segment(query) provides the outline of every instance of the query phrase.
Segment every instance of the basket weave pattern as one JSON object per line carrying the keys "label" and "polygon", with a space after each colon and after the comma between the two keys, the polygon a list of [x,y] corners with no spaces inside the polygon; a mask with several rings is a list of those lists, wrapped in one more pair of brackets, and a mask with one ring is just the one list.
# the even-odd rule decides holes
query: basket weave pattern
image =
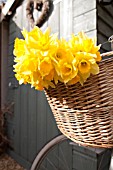
{"label": "basket weave pattern", "polygon": [[59,82],[55,89],[53,88],[46,89],[45,92],[47,98],[55,118],[57,125],[61,132],[73,141],[82,145],[87,146],[98,147],[109,148],[113,147],[113,58],[109,58],[111,59],[103,60],[99,65],[100,69],[100,73],[98,75],[92,76],[85,82],[83,86],[82,86],[78,83],[74,85],[68,86],[67,86],[63,83]]}

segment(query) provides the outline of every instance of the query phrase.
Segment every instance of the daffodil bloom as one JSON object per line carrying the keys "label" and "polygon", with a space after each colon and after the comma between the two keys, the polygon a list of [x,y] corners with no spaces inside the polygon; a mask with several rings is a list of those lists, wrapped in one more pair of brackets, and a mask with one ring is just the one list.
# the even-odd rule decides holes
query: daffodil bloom
{"label": "daffodil bloom", "polygon": [[45,54],[45,52],[48,53],[46,52],[50,53],[54,53],[54,50],[56,50],[57,42],[57,34],[53,34],[51,37],[50,33],[50,29],[48,27],[44,33],[37,27],[33,27],[35,28],[30,32],[28,32],[24,29],[25,30],[21,33],[24,35],[26,43],[27,43],[28,47],[32,48],[33,49],[39,50],[42,54]]}
{"label": "daffodil bloom", "polygon": [[71,85],[75,84],[80,81],[80,78],[77,74],[74,78],[67,82],[69,83],[66,84]]}
{"label": "daffodil bloom", "polygon": [[83,84],[87,79],[90,75],[90,74],[94,74],[94,75],[99,73],[99,68],[96,62],[95,55],[93,54],[88,53],[84,52],[78,52],[75,57],[77,61],[78,65],[77,63],[78,70],[78,74],[80,77],[80,83]]}
{"label": "daffodil bloom", "polygon": [[72,51],[73,55],[74,54],[77,52],[81,51],[82,49],[82,44],[80,43],[82,43],[80,38],[79,37],[74,35],[73,33],[72,36],[68,43],[71,51]]}
{"label": "daffodil bloom", "polygon": [[50,81],[54,79],[55,70],[53,69],[51,69],[48,75],[44,76],[44,79]]}
{"label": "daffodil bloom", "polygon": [[77,75],[78,71],[77,67],[75,71],[75,68],[73,68],[73,64],[65,60],[61,60],[58,64],[58,68],[57,72],[60,77],[61,75],[61,77],[64,82],[65,83],[66,83],[72,79]]}
{"label": "daffodil bloom", "polygon": [[83,74],[90,72],[91,67],[90,66],[90,62],[89,62],[86,60],[82,59],[79,63],[78,66],[78,70]]}
{"label": "daffodil bloom", "polygon": [[52,69],[53,71],[53,66],[51,62],[51,59],[49,57],[45,57],[40,63],[39,68],[40,73],[43,77],[49,75],[49,74],[51,71]]}
{"label": "daffodil bloom", "polygon": [[62,39],[57,41],[56,52],[55,51],[54,55],[51,56],[51,59],[56,63],[57,63],[61,60],[66,58],[68,55],[68,59],[70,54],[68,53],[70,53],[68,44],[66,40],[62,38]]}
{"label": "daffodil bloom", "polygon": [[101,57],[100,52],[97,51],[96,54],[96,61],[99,62],[100,62],[102,58]]}
{"label": "daffodil bloom", "polygon": [[18,57],[20,57],[24,55],[25,53],[25,40],[23,40],[16,38],[15,41],[13,54]]}
{"label": "daffodil bloom", "polygon": [[99,53],[100,46],[96,46],[94,40],[90,38],[83,32],[78,33],[78,35],[72,34],[71,40],[67,41],[64,38],[58,39],[57,34],[50,34],[50,28],[47,28],[44,33],[38,27],[34,27],[29,33],[25,28],[22,32],[24,39],[25,40],[17,38],[15,40],[14,48],[14,52],[13,52],[15,56],[14,61],[15,62],[14,69],[16,79],[19,81],[19,84],[26,84],[28,83],[37,90],[43,90],[43,88],[48,88],[50,87],[55,88],[55,86],[59,81],[64,83],[70,85],[74,84],[78,82],[82,85],[87,79],[91,74],[99,74],[99,67],[97,62],[101,61],[100,51]]}
{"label": "daffodil bloom", "polygon": [[43,90],[43,82],[42,77],[38,71],[34,71],[36,72],[32,72],[32,74],[30,76],[30,80],[31,82],[30,83],[32,87],[36,87],[34,88],[38,90]]}
{"label": "daffodil bloom", "polygon": [[79,72],[79,81],[81,85],[83,85],[85,81],[89,78],[90,74],[90,72],[89,72],[85,74],[86,73],[82,74]]}

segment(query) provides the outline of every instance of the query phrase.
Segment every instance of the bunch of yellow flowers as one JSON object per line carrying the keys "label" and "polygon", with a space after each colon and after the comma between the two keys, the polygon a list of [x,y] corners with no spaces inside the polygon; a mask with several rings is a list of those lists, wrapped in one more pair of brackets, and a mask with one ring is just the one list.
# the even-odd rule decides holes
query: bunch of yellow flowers
{"label": "bunch of yellow flowers", "polygon": [[28,30],[23,29],[22,33],[24,37],[24,39],[15,38],[14,50],[15,60],[14,58],[15,63],[14,68],[15,75],[20,84],[24,83],[24,84],[28,83],[31,84],[31,87],[35,87],[35,89],[39,90],[43,90],[43,88],[47,88],[50,86],[54,88],[55,88],[55,86],[59,81],[64,83],[68,85],[71,85],[76,83],[79,82],[83,85],[83,84],[91,74],[95,74],[94,75],[99,73],[99,68],[97,62],[98,62],[102,59],[101,58],[99,50],[100,46],[96,46],[94,40],[86,36],[87,35],[83,32],[78,33],[75,37],[74,33],[71,38],[67,41],[64,39],[58,39],[58,35],[54,34],[50,35],[50,28],[47,28],[45,32],[43,33],[38,27],[34,27],[32,31],[28,32],[26,31]]}

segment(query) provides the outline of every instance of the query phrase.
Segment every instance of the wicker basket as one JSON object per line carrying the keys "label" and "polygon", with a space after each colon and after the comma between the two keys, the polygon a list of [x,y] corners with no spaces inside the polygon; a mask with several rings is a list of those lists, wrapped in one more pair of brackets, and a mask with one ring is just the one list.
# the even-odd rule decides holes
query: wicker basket
{"label": "wicker basket", "polygon": [[53,113],[56,121],[57,125],[61,132],[73,141],[79,144],[86,146],[98,147],[109,148],[113,147],[113,58],[108,58],[110,59],[104,60],[99,64],[100,66],[100,72],[98,75],[90,77],[82,87],[79,83],[69,86],[65,86],[64,84],[59,82],[55,89],[54,88],[50,88],[47,90],[45,90],[45,93]]}

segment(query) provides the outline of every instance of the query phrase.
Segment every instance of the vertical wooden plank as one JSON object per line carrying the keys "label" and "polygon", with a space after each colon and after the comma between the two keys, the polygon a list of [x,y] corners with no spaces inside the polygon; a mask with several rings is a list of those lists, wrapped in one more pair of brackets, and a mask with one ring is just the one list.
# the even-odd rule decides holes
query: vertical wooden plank
{"label": "vertical wooden plank", "polygon": [[[25,159],[29,158],[28,157],[28,90],[27,85],[21,85],[20,90],[20,128],[19,126],[20,130],[20,155]],[[23,19],[22,21],[22,18],[25,18],[25,11],[24,11],[25,9],[24,2],[21,7],[21,15],[17,17],[20,17],[21,21],[21,22],[17,24],[20,24],[20,32],[21,30],[22,29],[27,25],[27,21],[26,23]],[[20,35],[21,37],[23,36],[21,35]]]}
{"label": "vertical wooden plank", "polygon": [[52,33],[58,33],[58,36],[60,36],[60,3],[56,3],[54,6],[54,10],[48,21],[48,25],[51,29]]}
{"label": "vertical wooden plank", "polygon": [[21,88],[19,85],[18,89],[15,89],[15,98],[14,99],[15,103],[14,108],[14,115],[15,113],[14,120],[15,124],[14,129],[15,136],[14,137],[14,151],[18,154],[20,154],[20,107],[21,109],[20,104],[20,88]]}
{"label": "vertical wooden plank", "polygon": [[47,121],[46,119],[47,123],[47,127],[46,125],[47,133],[46,131],[47,135],[47,141],[48,141],[54,137],[58,135],[59,131],[57,127],[55,119],[49,105],[48,106],[48,102],[46,103],[47,107],[47,111],[46,109],[47,115]]}
{"label": "vertical wooden plank", "polygon": [[28,105],[27,103],[28,110],[28,116],[26,121],[28,122],[28,127],[27,132],[28,130],[28,136],[26,141],[28,148],[27,147],[28,151],[28,160],[31,162],[34,158],[35,156],[38,143],[37,142],[37,129],[38,131],[37,126],[37,109],[36,111],[37,105],[37,94],[35,89],[33,87],[32,90],[30,85],[29,84],[28,91]]}
{"label": "vertical wooden plank", "polygon": [[73,7],[73,1],[71,0],[62,0],[60,3],[60,36],[64,38],[69,39],[73,31],[73,13],[72,9],[73,11],[72,5]]}
{"label": "vertical wooden plank", "polygon": [[[15,85],[14,82],[15,80],[13,70],[13,56],[14,58],[13,53],[14,39],[16,36],[16,30],[11,33],[11,29],[10,31],[11,27],[10,26],[12,18],[11,17],[9,24],[9,43],[7,44],[10,44],[9,49],[8,47],[9,50],[7,62],[8,62],[7,68],[6,70],[8,71],[7,86],[7,98],[6,98],[8,103],[11,104],[13,102],[15,106],[14,99],[15,101],[14,90]],[[7,113],[7,133],[10,139],[11,136],[11,145],[14,149],[15,148],[14,144],[15,146],[15,114],[12,112],[14,111],[13,108],[14,110],[13,106],[11,109],[12,113],[13,114],[9,116]],[[12,27],[13,25],[15,29],[15,27],[14,22],[12,22]]]}
{"label": "vertical wooden plank", "polygon": [[27,1],[24,1],[22,5],[22,12],[23,14],[22,18],[24,18],[23,22],[22,23],[22,30],[24,28],[28,31],[30,31],[30,23],[29,23],[27,18],[26,15],[26,5]]}
{"label": "vertical wooden plank", "polygon": [[[2,26],[0,22],[0,58],[2,58],[2,37],[1,39],[2,35]],[[1,106],[1,84],[0,86],[0,108]],[[0,85],[1,83],[1,68],[0,70]],[[1,65],[1,59],[0,61],[0,67]],[[0,114],[1,114],[1,113],[0,112]]]}
{"label": "vertical wooden plank", "polygon": [[[21,86],[20,86],[16,89],[15,90],[15,101],[14,114],[15,118],[14,116],[15,122],[15,132],[14,145],[14,149],[15,153],[18,153],[16,154],[21,155]],[[20,8],[17,8],[16,12],[13,18],[12,19],[13,23],[14,21],[16,25],[15,32],[16,30],[16,37],[22,38],[20,37],[22,37],[21,33],[22,21],[22,14],[21,9],[22,11],[22,6],[18,7]],[[19,24],[20,26],[19,28],[18,26]],[[18,25],[17,24],[18,22]]]}
{"label": "vertical wooden plank", "polygon": [[36,133],[37,137],[36,135],[37,139],[37,152],[43,147],[46,142],[47,128],[46,130],[47,124],[46,126],[47,122],[47,115],[46,111],[47,107],[46,99],[43,91],[37,91],[37,111],[36,109],[37,117],[37,135]]}
{"label": "vertical wooden plank", "polygon": [[[11,28],[9,25],[9,33],[10,33],[9,36],[9,45],[10,43],[9,50],[8,61],[7,59],[8,63],[7,71],[8,73],[7,88],[8,86],[7,90],[8,88],[7,95],[7,102],[10,103],[14,102],[14,93],[15,83],[15,79],[13,70],[14,58],[13,52],[14,44],[14,40],[16,37],[16,30],[14,32],[14,28],[15,30],[16,28],[14,22],[11,23],[11,20],[13,19],[10,19],[10,23],[12,26]],[[12,34],[10,29],[14,26],[13,30]]]}
{"label": "vertical wooden plank", "polygon": [[20,154],[23,158],[27,159],[28,153],[27,154],[28,150],[28,133],[27,135],[28,131],[28,89],[25,85],[21,85],[20,90],[21,88],[20,94],[21,92],[20,97],[20,115],[21,113],[20,118],[20,128],[19,126],[20,130]]}
{"label": "vertical wooden plank", "polygon": [[0,104],[2,108],[3,108],[7,101],[7,91],[8,87],[7,89],[8,80],[7,82],[8,78],[8,74],[7,70],[8,62],[8,38],[9,34],[8,34],[9,32],[8,23],[7,21],[3,21],[1,24],[1,31],[2,33],[0,39],[1,37],[1,43],[2,41],[1,46],[1,81],[2,79],[1,83],[0,92],[1,100]]}

